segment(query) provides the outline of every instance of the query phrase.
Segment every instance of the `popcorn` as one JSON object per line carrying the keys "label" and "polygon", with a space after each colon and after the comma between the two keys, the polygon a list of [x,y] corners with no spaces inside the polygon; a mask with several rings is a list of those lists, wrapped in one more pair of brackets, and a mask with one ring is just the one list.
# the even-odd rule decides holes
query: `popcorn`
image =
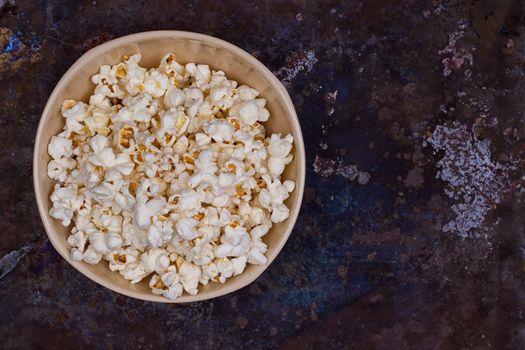
{"label": "popcorn", "polygon": [[171,108],[176,108],[183,105],[185,103],[186,99],[186,94],[181,90],[175,87],[171,87],[173,88],[169,88],[164,96],[164,103],[166,107]]}
{"label": "popcorn", "polygon": [[135,54],[115,65],[105,65],[90,79],[95,86],[88,103],[65,99],[60,110],[65,122],[64,130],[50,139],[47,150],[51,158],[47,166],[48,177],[57,181],[51,197],[52,207],[49,212],[65,226],[72,226],[68,241],[72,260],[95,264],[105,260],[111,271],[115,271],[134,284],[146,278],[153,293],[174,300],[184,293],[194,295],[198,293],[199,284],[225,283],[228,278],[243,273],[248,264],[265,264],[267,247],[263,240],[274,224],[285,220],[291,215],[285,202],[295,188],[295,182],[281,178],[285,168],[292,160],[293,136],[267,135],[263,124],[270,117],[265,98],[260,98],[257,90],[228,79],[224,72],[211,70],[207,65],[190,63],[181,65],[174,54],[168,53],[162,59],[159,66],[148,70],[139,65],[141,54]]}
{"label": "popcorn", "polygon": [[84,253],[87,241],[87,235],[82,231],[78,231],[70,235],[67,240],[69,245],[72,247],[70,256],[73,261],[82,261],[84,257]]}
{"label": "popcorn", "polygon": [[61,112],[66,121],[65,129],[69,131],[75,132],[80,134],[84,133],[83,129],[84,125],[83,124],[84,120],[88,117],[87,109],[87,105],[81,102],[76,102],[72,100],[65,100],[62,105]]}
{"label": "popcorn", "polygon": [[206,85],[210,80],[211,73],[210,69],[208,65],[204,65],[200,64],[202,65],[197,65],[195,72],[195,77],[196,85],[199,89],[204,90],[205,90]]}
{"label": "popcorn", "polygon": [[180,154],[185,152],[185,151],[189,145],[189,143],[187,137],[183,135],[176,141],[173,147],[174,152]]}
{"label": "popcorn", "polygon": [[239,114],[244,123],[248,125],[253,125],[254,123],[259,121],[264,122],[268,120],[269,114],[268,110],[263,107],[259,106],[255,100],[250,100],[243,102],[239,109]]}
{"label": "popcorn", "polygon": [[148,273],[144,268],[142,264],[137,262],[133,262],[135,263],[128,264],[123,270],[119,271],[122,276],[133,284],[140,282],[142,279],[148,275]]}
{"label": "popcorn", "polygon": [[200,266],[209,264],[215,257],[212,245],[208,243],[204,244],[202,244],[192,249],[194,253],[193,261],[195,264]]}
{"label": "popcorn", "polygon": [[99,73],[92,76],[91,81],[95,84],[117,84],[118,82],[116,75],[116,66],[112,67],[108,65],[102,65],[99,70]]}
{"label": "popcorn", "polygon": [[125,89],[133,96],[137,95],[144,90],[144,85],[143,83],[146,77],[146,69],[139,66],[138,63],[141,58],[141,54],[136,54],[131,56],[123,63],[117,65],[116,74],[122,78],[121,80],[125,85]]}
{"label": "popcorn", "polygon": [[67,158],[72,155],[72,140],[62,137],[52,136],[50,142],[48,146],[48,153],[53,159],[57,160],[64,157]]}
{"label": "popcorn", "polygon": [[147,200],[142,197],[137,196],[137,202],[135,206],[134,217],[135,223],[139,228],[144,229],[149,225],[151,221],[151,217],[158,215],[166,203],[166,199],[163,197],[154,198]]}
{"label": "popcorn", "polygon": [[167,221],[158,221],[154,223],[149,226],[147,236],[148,234],[148,242],[151,247],[158,247],[166,244],[170,242],[173,236],[174,231],[173,229],[173,225],[171,221],[165,220]]}
{"label": "popcorn", "polygon": [[263,224],[253,228],[250,232],[250,235],[254,238],[260,238],[264,236],[269,231],[270,227],[269,225]]}
{"label": "popcorn", "polygon": [[[195,160],[195,174],[187,181],[190,187],[194,188],[204,181],[215,182],[215,177],[214,173],[218,171],[218,167],[213,158],[213,152],[211,149],[207,149],[201,152],[197,160]],[[195,204],[196,206],[200,204]]]}
{"label": "popcorn", "polygon": [[198,231],[197,233],[196,226],[198,225],[199,221],[195,219],[191,218],[183,218],[179,220],[178,219],[176,226],[176,230],[178,235],[183,239],[188,240],[192,240],[198,236]]}
{"label": "popcorn", "polygon": [[232,259],[231,261],[233,266],[233,275],[235,276],[241,274],[244,270],[246,266],[247,260],[246,254],[237,258]]}
{"label": "popcorn", "polygon": [[224,241],[227,244],[231,244],[232,248],[228,255],[237,257],[245,254],[249,246],[250,238],[247,233],[246,228],[239,226],[238,222],[235,221],[226,226],[225,230]]}
{"label": "popcorn", "polygon": [[151,70],[147,75],[144,84],[144,88],[146,93],[155,98],[158,98],[164,95],[166,91],[169,86],[169,80],[167,76],[157,70]]}
{"label": "popcorn", "polygon": [[203,146],[209,144],[211,140],[211,137],[203,133],[196,133],[195,136],[196,143],[200,146]]}
{"label": "popcorn", "polygon": [[184,106],[187,110],[188,116],[191,117],[195,117],[198,111],[200,106],[203,102],[204,101],[204,97],[202,91],[197,88],[189,88],[191,89],[186,89],[184,90],[185,94],[185,102]]}
{"label": "popcorn", "polygon": [[79,196],[75,187],[71,186],[66,187],[62,187],[58,184],[54,186],[54,191],[50,198],[54,206],[50,210],[50,215],[55,218],[62,220],[62,226],[69,226],[72,218],[75,211],[78,211],[84,200],[83,196]]}
{"label": "popcorn", "polygon": [[226,279],[230,277],[234,274],[235,270],[233,263],[228,259],[227,258],[223,258],[218,262],[217,267],[217,271],[220,275],[219,280],[220,283],[225,283]]}
{"label": "popcorn", "polygon": [[182,111],[178,111],[174,110],[176,111],[165,112],[161,114],[161,129],[162,133],[168,133],[172,135],[179,135],[185,132],[188,127],[190,119],[189,117],[185,115]]}
{"label": "popcorn", "polygon": [[48,164],[47,169],[47,173],[50,178],[63,182],[65,181],[68,175],[68,170],[75,169],[76,163],[73,159],[63,157],[63,158],[51,160]]}
{"label": "popcorn", "polygon": [[241,101],[254,100],[259,94],[256,90],[251,88],[246,85],[242,85],[238,87],[238,94]]}
{"label": "popcorn", "polygon": [[91,247],[88,247],[84,253],[83,256],[83,261],[85,261],[87,263],[94,265],[99,263],[102,258],[102,255],[93,250]]}
{"label": "popcorn", "polygon": [[184,262],[181,266],[179,270],[179,274],[182,285],[185,291],[192,295],[196,295],[198,292],[197,288],[201,275],[201,270],[196,266],[190,263]]}
{"label": "popcorn", "polygon": [[179,275],[175,270],[164,273],[162,276],[155,274],[150,281],[149,285],[152,290],[153,294],[160,294],[169,299],[175,299],[182,295],[183,289],[180,280]]}
{"label": "popcorn", "polygon": [[141,255],[141,264],[145,270],[148,274],[154,271],[158,273],[161,273],[167,269],[170,265],[170,260],[168,252],[164,249],[158,248],[154,248],[145,253]]}
{"label": "popcorn", "polygon": [[118,138],[117,143],[120,149],[124,152],[128,150],[132,151],[135,147],[135,142],[133,138],[135,131],[131,126],[126,125],[126,126],[121,127],[118,133]]}
{"label": "popcorn", "polygon": [[111,271],[121,271],[125,269],[128,265],[137,261],[139,255],[138,251],[130,247],[126,247],[128,248],[114,250],[107,255],[105,259],[109,261],[109,267]]}
{"label": "popcorn", "polygon": [[273,176],[276,177],[280,176],[283,173],[285,165],[289,164],[293,158],[289,154],[292,148],[293,137],[289,133],[285,138],[281,138],[278,134],[272,134],[268,147],[268,153],[270,156],[268,160],[268,168]]}
{"label": "popcorn", "polygon": [[222,120],[216,120],[207,125],[204,129],[209,136],[216,142],[221,143],[226,141],[227,142],[231,141],[235,128],[229,122]]}
{"label": "popcorn", "polygon": [[121,172],[125,175],[129,175],[134,167],[129,155],[124,153],[115,154],[113,149],[108,146],[108,141],[106,137],[99,134],[90,139],[90,145],[94,153],[90,156],[89,160],[93,165],[108,169],[113,168]]}
{"label": "popcorn", "polygon": [[287,206],[283,204],[279,204],[273,208],[271,216],[271,221],[274,223],[279,223],[285,220],[289,217],[289,210]]}
{"label": "popcorn", "polygon": [[247,255],[247,259],[249,263],[254,264],[260,265],[266,263],[267,259],[262,252],[258,248],[254,247],[249,251]]}
{"label": "popcorn", "polygon": [[104,255],[109,253],[110,251],[120,247],[122,243],[122,237],[117,233],[106,233],[99,231],[95,231],[89,235],[90,248],[91,246],[94,251],[100,254]]}

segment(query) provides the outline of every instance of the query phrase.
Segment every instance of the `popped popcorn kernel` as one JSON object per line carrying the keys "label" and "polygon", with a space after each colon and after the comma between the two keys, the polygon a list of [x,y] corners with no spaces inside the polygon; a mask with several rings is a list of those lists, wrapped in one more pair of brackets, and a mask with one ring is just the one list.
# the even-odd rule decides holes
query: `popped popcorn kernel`
{"label": "popped popcorn kernel", "polygon": [[122,255],[117,253],[112,256],[114,256],[114,260],[119,262],[122,263],[126,263],[127,260],[125,255]]}
{"label": "popped popcorn kernel", "polygon": [[125,78],[127,74],[127,70],[128,71],[126,66],[124,63],[120,63],[117,65],[116,72],[116,76],[119,78]]}
{"label": "popped popcorn kernel", "polygon": [[204,219],[205,215],[204,213],[200,212],[192,217],[195,218],[193,219],[200,221],[202,221]]}
{"label": "popped popcorn kernel", "polygon": [[130,141],[133,135],[133,130],[131,126],[126,126],[122,128],[121,128],[119,132],[119,145],[120,145],[125,148],[129,148],[130,146]]}
{"label": "popped popcorn kernel", "polygon": [[191,156],[186,154],[184,155],[183,156],[183,162],[189,164],[194,165],[195,160],[194,157]]}
{"label": "popped popcorn kernel", "polygon": [[230,227],[235,228],[239,226],[239,221],[232,221],[229,225]]}
{"label": "popped popcorn kernel", "polygon": [[157,279],[157,281],[150,287],[157,289],[165,289],[166,287],[166,286],[162,280],[163,279]]}
{"label": "popped popcorn kernel", "polygon": [[267,187],[266,182],[264,180],[260,179],[258,180],[257,181],[257,186],[259,189],[263,189]]}
{"label": "popped popcorn kernel", "polygon": [[98,130],[98,133],[104,136],[108,136],[111,131],[110,128],[106,127],[103,127]]}
{"label": "popped popcorn kernel", "polygon": [[232,172],[235,173],[237,169],[236,165],[232,163],[228,163],[230,164],[227,164],[227,169]]}
{"label": "popped popcorn kernel", "polygon": [[235,119],[231,119],[230,122],[235,128],[235,129],[239,130],[240,128],[241,127],[239,122]]}
{"label": "popped popcorn kernel", "polygon": [[65,100],[62,105],[62,110],[68,110],[73,108],[73,106],[77,103],[73,100]]}
{"label": "popped popcorn kernel", "polygon": [[129,193],[133,196],[135,196],[138,188],[138,183],[136,182],[130,182],[129,187]]}
{"label": "popped popcorn kernel", "polygon": [[67,99],[61,105],[61,114],[64,118],[64,130],[49,139],[47,175],[57,182],[50,197],[52,204],[50,215],[71,229],[68,241],[71,259],[92,264],[107,263],[110,270],[117,272],[133,284],[147,278],[151,292],[172,300],[184,294],[197,295],[200,285],[223,283],[245,271],[247,264],[265,264],[267,247],[263,240],[273,224],[286,220],[291,213],[285,202],[295,188],[295,182],[281,178],[287,165],[292,161],[293,135],[267,134],[264,123],[271,116],[265,99],[260,97],[258,91],[229,79],[223,71],[211,69],[208,65],[191,63],[181,64],[174,53],[167,53],[156,67],[148,69],[140,66],[141,54],[123,56],[122,61],[114,65],[104,65],[90,78],[95,88],[86,103]]}
{"label": "popped popcorn kernel", "polygon": [[185,261],[185,259],[180,255],[176,257],[175,264],[178,271],[182,265]]}

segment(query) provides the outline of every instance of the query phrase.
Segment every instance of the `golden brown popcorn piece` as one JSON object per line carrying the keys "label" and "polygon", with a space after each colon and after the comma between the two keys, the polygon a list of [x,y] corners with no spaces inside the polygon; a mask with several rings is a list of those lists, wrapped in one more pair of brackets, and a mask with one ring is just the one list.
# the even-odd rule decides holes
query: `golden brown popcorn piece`
{"label": "golden brown popcorn piece", "polygon": [[228,163],[227,165],[227,169],[232,172],[235,173],[237,169],[236,165],[232,163]]}
{"label": "golden brown popcorn piece", "polygon": [[180,255],[176,258],[175,264],[177,268],[178,271],[184,262],[186,260]]}
{"label": "golden brown popcorn piece", "polygon": [[224,110],[220,110],[216,112],[215,117],[218,119],[224,119],[226,117],[223,111]]}
{"label": "golden brown popcorn piece", "polygon": [[158,140],[156,138],[152,143],[152,145],[158,148],[159,149],[162,147]]}
{"label": "golden brown popcorn piece", "polygon": [[195,159],[191,156],[187,154],[184,154],[183,157],[183,162],[187,164],[192,164],[193,166]]}
{"label": "golden brown popcorn piece", "polygon": [[115,255],[114,253],[114,257],[113,255],[115,261],[122,263],[126,263],[127,259],[125,255],[120,254],[116,253]]}
{"label": "golden brown popcorn piece", "polygon": [[239,121],[235,119],[231,119],[230,122],[235,128],[235,129],[239,130],[240,129],[240,125]]}
{"label": "golden brown popcorn piece", "polygon": [[116,68],[116,76],[119,78],[125,78],[127,74],[127,67],[125,63],[119,63]]}
{"label": "golden brown popcorn piece", "polygon": [[133,128],[130,126],[125,126],[119,130],[119,143],[122,147],[127,148],[131,147],[130,146],[130,141],[133,136]]}
{"label": "golden brown popcorn piece", "polygon": [[62,110],[67,110],[72,109],[76,102],[74,100],[68,99],[70,100],[65,100],[62,105]]}
{"label": "golden brown popcorn piece", "polygon": [[267,187],[267,185],[265,181],[261,179],[258,179],[257,182],[257,186],[259,189],[263,189]]}
{"label": "golden brown popcorn piece", "polygon": [[204,213],[200,212],[192,217],[195,218],[193,219],[200,221],[202,221],[204,219],[205,215]]}
{"label": "golden brown popcorn piece", "polygon": [[241,197],[246,195],[247,193],[239,184],[236,188],[236,192],[235,196],[238,198],[242,198]]}
{"label": "golden brown popcorn piece", "polygon": [[156,282],[152,287],[156,289],[165,289],[167,288],[160,277],[158,277]]}
{"label": "golden brown popcorn piece", "polygon": [[136,182],[130,182],[129,187],[129,193],[133,196],[135,196],[138,188],[138,183]]}
{"label": "golden brown popcorn piece", "polygon": [[171,64],[171,62],[176,61],[176,55],[172,53],[168,56],[168,57],[166,61],[168,63],[166,64]]}

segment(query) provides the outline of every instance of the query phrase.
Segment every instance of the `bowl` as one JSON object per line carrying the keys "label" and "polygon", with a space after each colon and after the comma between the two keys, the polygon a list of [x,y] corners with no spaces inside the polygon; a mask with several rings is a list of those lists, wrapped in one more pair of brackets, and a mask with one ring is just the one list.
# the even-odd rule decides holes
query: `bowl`
{"label": "bowl", "polygon": [[[95,282],[118,293],[131,297],[148,301],[177,303],[198,301],[217,297],[230,293],[248,285],[261,275],[279,253],[290,235],[300,210],[305,180],[305,151],[300,125],[291,100],[286,90],[277,78],[258,60],[243,50],[225,41],[209,36],[195,33],[179,31],[154,31],[134,34],[112,40],[94,48],[87,52],[74,63],[59,81],[48,100],[41,117],[37,132],[34,151],[33,168],[34,187],[38,209],[48,236],[54,247],[65,260],[80,272]],[[213,69],[223,70],[229,78],[257,89],[268,102],[267,106],[271,116],[268,122],[264,123],[269,132],[291,133],[294,137],[293,160],[286,168],[282,178],[294,180],[297,186],[285,203],[290,209],[290,216],[286,221],[274,225],[270,231],[263,239],[268,246],[267,261],[264,265],[248,265],[242,274],[230,278],[223,284],[211,283],[206,286],[199,286],[199,293],[195,296],[185,293],[174,301],[152,293],[146,278],[140,283],[132,284],[116,272],[110,271],[106,263],[102,262],[96,265],[90,265],[84,262],[78,262],[70,260],[70,251],[67,241],[71,228],[62,226],[60,222],[48,215],[52,204],[49,198],[56,182],[47,176],[47,164],[50,159],[46,149],[52,135],[56,135],[64,127],[64,120],[60,114],[61,103],[66,99],[87,101],[94,88],[90,80],[91,75],[96,73],[101,65],[119,63],[124,55],[130,55],[138,52],[142,54],[141,65],[145,67],[157,66],[164,53],[174,52],[181,63],[193,62],[207,64]]]}

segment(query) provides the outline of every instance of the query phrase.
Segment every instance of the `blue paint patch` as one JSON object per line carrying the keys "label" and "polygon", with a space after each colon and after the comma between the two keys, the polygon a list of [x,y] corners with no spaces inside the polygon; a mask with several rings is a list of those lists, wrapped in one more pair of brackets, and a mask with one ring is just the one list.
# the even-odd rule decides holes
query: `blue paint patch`
{"label": "blue paint patch", "polygon": [[5,47],[4,46],[3,52],[8,53],[13,53],[18,51],[21,47],[21,42],[15,34],[11,34],[11,35],[9,38],[8,42]]}
{"label": "blue paint patch", "polygon": [[33,35],[32,36],[30,40],[29,45],[32,51],[36,52],[37,51],[41,48],[41,45],[40,40],[37,36]]}

